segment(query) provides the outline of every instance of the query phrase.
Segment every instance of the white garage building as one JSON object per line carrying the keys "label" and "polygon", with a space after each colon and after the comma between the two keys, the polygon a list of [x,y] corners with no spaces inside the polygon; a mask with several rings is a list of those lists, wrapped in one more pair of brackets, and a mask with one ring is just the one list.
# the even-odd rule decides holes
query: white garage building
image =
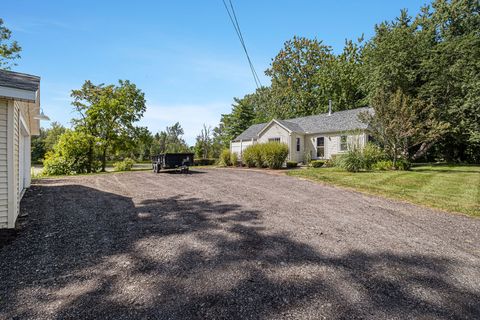
{"label": "white garage building", "polygon": [[26,188],[30,187],[31,153],[30,146],[31,136],[39,134],[40,124],[40,77],[14,72],[0,70],[0,228],[14,228],[19,212],[20,201]]}

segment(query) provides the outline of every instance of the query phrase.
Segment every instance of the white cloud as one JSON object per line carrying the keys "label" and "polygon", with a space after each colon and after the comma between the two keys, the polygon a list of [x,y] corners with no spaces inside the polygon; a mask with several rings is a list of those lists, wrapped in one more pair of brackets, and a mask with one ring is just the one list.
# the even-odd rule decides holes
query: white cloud
{"label": "white cloud", "polygon": [[164,130],[166,126],[170,126],[177,122],[179,122],[184,130],[184,138],[189,145],[194,145],[196,137],[200,132],[203,127],[203,124],[213,127],[219,124],[220,115],[229,111],[230,105],[229,103],[209,103],[207,104],[193,104],[171,105],[148,105],[143,118],[140,122],[140,125],[147,126],[152,133],[155,133],[161,130]]}

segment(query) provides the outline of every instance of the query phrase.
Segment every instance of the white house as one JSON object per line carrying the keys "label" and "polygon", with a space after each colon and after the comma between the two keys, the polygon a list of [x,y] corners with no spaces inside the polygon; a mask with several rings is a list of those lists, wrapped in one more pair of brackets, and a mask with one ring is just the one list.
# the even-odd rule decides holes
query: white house
{"label": "white house", "polygon": [[269,123],[256,124],[251,126],[232,141],[230,151],[237,154],[240,160],[244,149],[253,144],[271,141],[277,141],[287,144],[289,149],[289,154],[287,160],[291,161],[300,162],[304,161],[306,156],[309,154],[311,159],[330,159],[333,155],[340,154],[345,152],[354,145],[361,148],[365,145],[369,137],[366,131],[367,125],[359,119],[359,115],[364,112],[372,112],[372,108],[366,107],[345,111],[333,112],[317,115],[284,120],[272,119]]}
{"label": "white house", "polygon": [[40,78],[32,75],[0,70],[0,228],[13,228],[18,217],[20,201],[26,188],[30,187],[30,173],[31,163],[30,140],[32,135],[38,135],[40,127]]}

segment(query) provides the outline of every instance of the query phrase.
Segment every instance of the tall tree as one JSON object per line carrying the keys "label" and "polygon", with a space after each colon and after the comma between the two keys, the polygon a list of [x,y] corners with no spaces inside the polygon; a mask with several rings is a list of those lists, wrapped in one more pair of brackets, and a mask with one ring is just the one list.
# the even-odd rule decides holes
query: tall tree
{"label": "tall tree", "polygon": [[273,60],[270,68],[265,71],[266,75],[271,77],[271,86],[278,103],[282,106],[281,110],[283,114],[277,116],[281,118],[285,118],[315,114],[319,112],[319,106],[323,106],[327,105],[328,99],[322,101],[321,96],[318,92],[319,86],[318,80],[316,76],[319,71],[334,60],[334,56],[330,47],[315,39],[296,37],[285,42],[284,46]]}
{"label": "tall tree", "polygon": [[20,53],[22,49],[17,42],[11,39],[11,32],[8,28],[4,26],[4,22],[0,17],[0,69],[5,69],[9,70],[12,66],[16,65],[14,61],[20,58]]}
{"label": "tall tree", "polygon": [[205,123],[200,133],[197,137],[196,139],[196,143],[194,148],[195,152],[195,155],[200,158],[206,159],[209,158],[212,153],[212,142],[211,127],[209,126],[207,127]]}
{"label": "tall tree", "polygon": [[[121,143],[126,139],[131,139],[135,132],[135,122],[139,121],[145,111],[145,100],[143,92],[132,83],[127,80],[125,81],[120,80],[118,85],[94,85],[91,81],[86,81],[80,90],[72,90],[71,96],[74,98],[73,105],[81,118],[72,120],[77,129],[85,131],[97,139],[97,146],[100,150],[100,156],[102,164],[102,171],[105,171],[107,156],[110,149],[114,148],[116,143]],[[93,163],[93,148],[96,147],[92,145],[89,154],[89,158]]]}
{"label": "tall tree", "polygon": [[364,121],[368,123],[371,133],[391,157],[395,168],[396,166],[396,161],[400,158],[411,160],[415,160],[422,156],[430,146],[438,140],[445,132],[448,128],[448,124],[437,119],[432,111],[435,107],[426,103],[422,100],[413,98],[399,89],[393,95],[388,91],[377,91],[372,99],[372,103],[375,113],[366,113],[362,115]]}

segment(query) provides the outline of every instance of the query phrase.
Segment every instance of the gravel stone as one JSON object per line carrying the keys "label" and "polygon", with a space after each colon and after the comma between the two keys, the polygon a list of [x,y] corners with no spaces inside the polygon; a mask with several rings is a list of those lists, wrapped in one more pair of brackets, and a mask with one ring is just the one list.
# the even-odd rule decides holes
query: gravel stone
{"label": "gravel stone", "polygon": [[371,196],[282,175],[235,169],[201,169],[187,175],[162,173],[135,172],[39,180],[27,191],[21,203],[22,214],[29,214],[21,228],[0,247],[0,319],[348,319],[480,319],[480,220]]}

